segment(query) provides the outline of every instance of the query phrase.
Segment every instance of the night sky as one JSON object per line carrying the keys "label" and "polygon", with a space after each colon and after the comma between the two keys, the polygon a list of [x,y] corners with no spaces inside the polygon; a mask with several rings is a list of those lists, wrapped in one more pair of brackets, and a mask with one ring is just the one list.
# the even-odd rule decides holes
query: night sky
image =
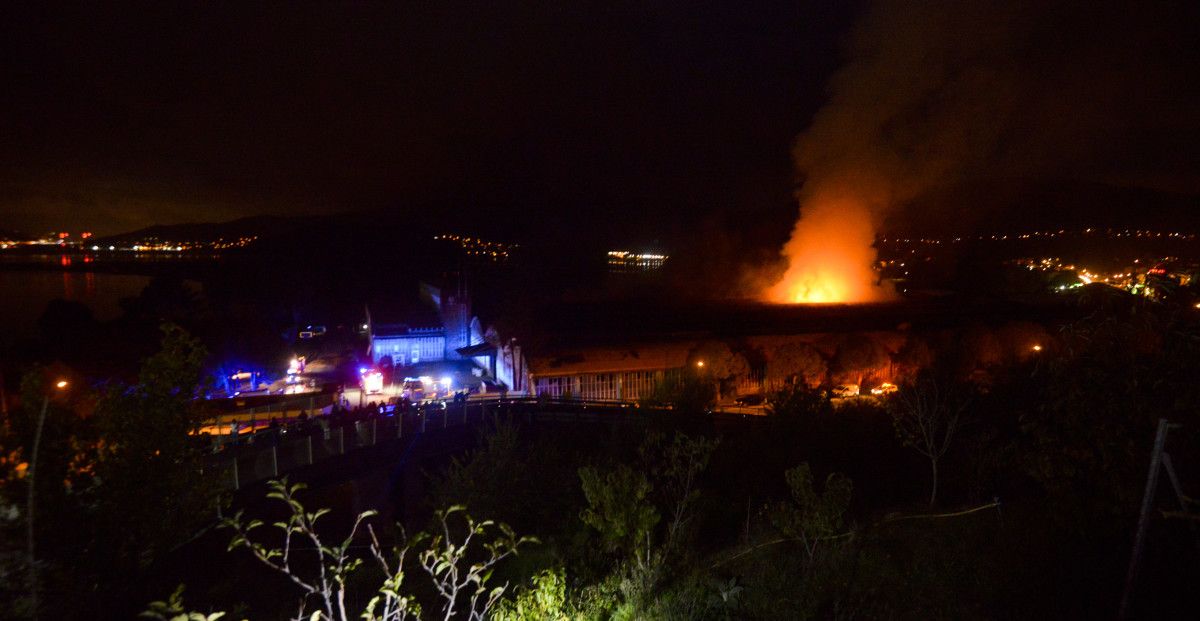
{"label": "night sky", "polygon": [[[374,210],[461,222],[495,222],[497,232],[595,230],[651,238],[721,223],[790,221],[795,216],[793,144],[838,88],[836,78],[861,61],[862,39],[887,40],[889,31],[909,32],[913,41],[937,40],[954,31],[955,20],[933,26],[887,2],[605,2],[558,3],[153,3],[75,8],[7,7],[0,29],[3,131],[0,147],[0,227],[36,233],[58,228],[113,233],[157,223],[224,220],[254,214],[322,214]],[[1001,170],[1000,175],[1067,177],[1192,196],[1200,194],[1196,3],[1149,3],[1134,12],[1094,10],[1091,3],[1020,3],[979,3],[990,32],[957,34],[982,40],[1015,70],[1009,94],[1024,134],[1075,141],[1070,150],[1035,145],[1048,165]],[[881,125],[901,140],[936,122],[937,91]],[[1074,101],[1096,100],[1100,92],[1111,105],[1081,107],[1094,115],[1065,134],[1042,132],[1074,117]],[[987,146],[1001,162],[1029,161],[1023,144],[1004,136]],[[976,58],[929,59],[953,77]],[[986,157],[961,169],[954,182],[970,181],[991,165]],[[1017,12],[1014,30],[987,12]],[[952,55],[961,49],[951,44],[935,49]],[[1023,87],[1032,74],[1039,88]]]}

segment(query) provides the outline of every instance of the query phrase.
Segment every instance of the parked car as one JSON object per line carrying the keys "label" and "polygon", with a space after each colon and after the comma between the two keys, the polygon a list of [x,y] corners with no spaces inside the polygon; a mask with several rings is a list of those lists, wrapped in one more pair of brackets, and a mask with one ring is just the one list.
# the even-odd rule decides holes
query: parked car
{"label": "parked car", "polygon": [[419,403],[425,400],[425,389],[424,384],[419,378],[405,378],[401,391],[401,396],[408,399],[412,402]]}
{"label": "parked car", "polygon": [[898,387],[891,383],[885,382],[870,390],[871,394],[879,396],[884,395],[891,394],[897,391]]}
{"label": "parked car", "polygon": [[763,404],[765,400],[764,396],[761,394],[751,394],[740,397],[735,400],[735,403],[740,406],[758,406]]}
{"label": "parked car", "polygon": [[860,394],[860,386],[857,384],[843,384],[832,387],[831,396],[841,398],[857,396]]}

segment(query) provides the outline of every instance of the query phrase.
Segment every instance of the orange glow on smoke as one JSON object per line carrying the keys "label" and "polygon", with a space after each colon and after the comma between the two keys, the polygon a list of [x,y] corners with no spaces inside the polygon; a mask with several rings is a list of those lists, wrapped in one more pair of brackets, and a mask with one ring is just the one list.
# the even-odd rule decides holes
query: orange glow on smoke
{"label": "orange glow on smoke", "polygon": [[892,289],[879,284],[879,275],[872,269],[877,255],[873,247],[875,232],[870,210],[856,198],[815,196],[805,200],[801,216],[783,253],[789,264],[783,278],[767,290],[766,297],[770,302],[816,304],[877,302],[893,298]]}

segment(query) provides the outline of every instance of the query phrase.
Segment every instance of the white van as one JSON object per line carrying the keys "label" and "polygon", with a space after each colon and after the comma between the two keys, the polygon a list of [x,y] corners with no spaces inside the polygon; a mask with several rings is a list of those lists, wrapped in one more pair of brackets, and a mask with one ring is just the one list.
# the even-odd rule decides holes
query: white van
{"label": "white van", "polygon": [[842,384],[834,387],[831,391],[831,396],[837,398],[841,398],[858,396],[860,393],[860,386],[857,384]]}

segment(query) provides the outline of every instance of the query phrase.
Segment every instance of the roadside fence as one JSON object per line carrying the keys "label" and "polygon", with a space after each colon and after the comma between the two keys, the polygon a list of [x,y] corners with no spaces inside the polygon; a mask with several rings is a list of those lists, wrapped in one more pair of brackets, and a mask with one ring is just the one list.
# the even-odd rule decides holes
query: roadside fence
{"label": "roadside fence", "polygon": [[[538,399],[534,398],[498,399],[473,399],[466,402],[425,404],[402,411],[398,405],[394,412],[387,414],[352,412],[336,413],[304,419],[276,420],[276,424],[238,434],[214,434],[207,436],[212,456],[206,471],[220,478],[226,488],[236,490],[254,483],[281,476],[287,472],[355,451],[397,441],[416,434],[434,434],[447,429],[481,425],[501,414],[531,423],[644,423],[654,415],[669,416],[674,412],[639,407],[623,402]],[[739,425],[759,417],[742,414],[713,412],[707,416],[716,426]]]}

